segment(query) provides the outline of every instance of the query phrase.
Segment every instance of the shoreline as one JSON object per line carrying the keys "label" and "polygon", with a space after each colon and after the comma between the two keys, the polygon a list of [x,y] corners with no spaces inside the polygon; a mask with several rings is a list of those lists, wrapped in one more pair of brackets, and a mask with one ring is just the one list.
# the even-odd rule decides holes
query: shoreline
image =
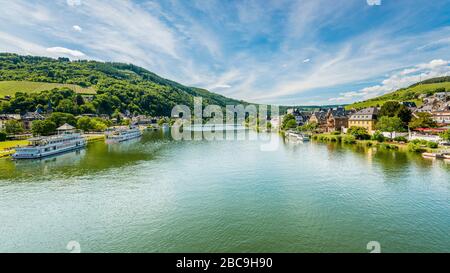
{"label": "shoreline", "polygon": [[[0,142],[0,158],[10,158],[15,152],[15,148],[24,147],[28,145],[29,144],[28,140],[14,140],[12,141],[8,141]],[[89,143],[96,142],[105,140],[105,135],[103,134],[95,134],[89,135],[84,135],[84,136],[88,144]]]}
{"label": "shoreline", "polygon": [[443,148],[440,146],[437,148],[433,148],[421,146],[419,150],[415,151],[410,150],[409,144],[413,142],[401,143],[393,141],[385,141],[381,142],[376,140],[360,140],[354,139],[350,142],[346,142],[345,137],[349,135],[342,134],[336,135],[328,133],[322,133],[320,134],[312,134],[311,140],[318,142],[328,142],[341,143],[351,145],[355,145],[370,148],[370,147],[381,148],[388,150],[395,150],[405,152],[409,152],[418,154],[422,154],[424,152],[436,152]]}

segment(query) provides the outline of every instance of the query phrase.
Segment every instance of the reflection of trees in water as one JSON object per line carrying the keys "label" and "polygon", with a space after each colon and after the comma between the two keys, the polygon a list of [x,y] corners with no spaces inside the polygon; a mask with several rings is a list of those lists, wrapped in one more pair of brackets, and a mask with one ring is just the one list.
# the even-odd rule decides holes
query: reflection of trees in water
{"label": "reflection of trees in water", "polygon": [[82,149],[84,150],[79,150],[52,156],[40,159],[30,160],[17,160],[7,159],[4,161],[0,162],[0,169],[7,169],[7,172],[0,172],[0,179],[5,178],[32,178],[41,175],[45,175],[52,174],[51,172],[54,170],[64,170],[70,168],[75,165],[79,164],[86,154],[86,150]]}
{"label": "reflection of trees in water", "polygon": [[373,158],[375,164],[380,167],[387,180],[387,181],[394,182],[401,176],[405,176],[408,172],[412,172],[427,173],[431,172],[433,168],[442,168],[450,170],[450,166],[445,166],[445,164],[442,160],[430,159],[426,159],[421,156],[421,154],[404,151],[389,150],[381,148],[374,148],[375,152]]}
{"label": "reflection of trees in water", "polygon": [[168,136],[163,132],[156,131],[145,133],[142,138],[109,145],[102,142],[95,142],[88,144],[87,148],[82,150],[66,153],[52,157],[36,160],[23,160],[19,161],[5,160],[0,160],[0,179],[37,180],[43,179],[47,180],[59,176],[81,176],[135,164],[140,161],[146,161],[154,159],[164,146],[163,143],[167,142]]}
{"label": "reflection of trees in water", "polygon": [[337,160],[343,155],[350,152],[355,156],[370,163],[370,164],[380,168],[388,180],[392,180],[397,178],[402,175],[415,169],[427,172],[434,168],[442,168],[450,170],[450,161],[446,163],[444,160],[435,160],[422,158],[421,154],[414,153],[400,150],[392,150],[379,147],[368,147],[364,145],[326,142],[322,143],[318,142],[314,142],[314,144],[325,145],[327,149],[329,157],[327,158],[330,160],[336,159]]}

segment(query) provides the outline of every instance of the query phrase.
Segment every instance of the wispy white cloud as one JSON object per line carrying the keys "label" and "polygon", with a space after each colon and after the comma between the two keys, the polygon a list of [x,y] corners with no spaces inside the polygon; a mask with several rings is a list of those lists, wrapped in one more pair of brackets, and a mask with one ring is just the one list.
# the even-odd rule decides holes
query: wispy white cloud
{"label": "wispy white cloud", "polygon": [[0,32],[0,43],[2,49],[8,52],[15,52],[20,54],[29,55],[47,55],[48,53],[46,50],[46,48],[38,44],[10,34],[5,32]]}
{"label": "wispy white cloud", "polygon": [[82,0],[66,0],[67,4],[68,5],[72,7],[81,5],[82,4]]}
{"label": "wispy white cloud", "polygon": [[341,92],[339,97],[330,98],[329,101],[350,102],[356,100],[363,100],[368,99],[409,86],[420,81],[436,77],[450,75],[450,62],[441,59],[437,59],[426,63],[424,63],[395,72],[379,84],[363,88],[359,91]]}
{"label": "wispy white cloud", "polygon": [[83,52],[62,47],[50,47],[52,48],[47,48],[46,51],[51,53],[63,55],[68,56],[66,55],[79,58],[80,57],[84,57],[85,55]]}
{"label": "wispy white cloud", "polygon": [[[425,21],[420,24],[421,30],[407,31],[408,27],[419,27],[415,23],[427,6],[419,10],[404,4],[382,5],[376,8],[368,7],[365,1],[345,1],[339,4],[331,4],[326,0],[302,1],[276,0],[258,1],[252,0],[235,2],[214,0],[208,1],[148,0],[144,1],[60,0],[56,2],[16,0],[12,1],[0,0],[2,8],[0,12],[0,50],[28,54],[56,57],[62,54],[74,58],[91,58],[109,61],[117,61],[137,64],[165,77],[193,86],[203,87],[225,95],[256,102],[278,103],[285,102],[300,104],[314,99],[316,103],[325,102],[330,98],[358,99],[364,85],[368,85],[367,95],[389,89],[381,81],[378,88],[373,85],[389,71],[399,71],[410,77],[423,68],[414,65],[420,63],[431,65],[428,61],[443,59],[450,55],[450,27],[431,25]],[[439,3],[426,18],[439,18],[434,12],[445,9],[445,4]],[[68,50],[46,50],[57,46]],[[386,13],[382,20],[377,14],[382,11]],[[409,20],[402,19],[407,13]]]}
{"label": "wispy white cloud", "polygon": [[72,26],[73,30],[74,30],[78,32],[82,32],[82,28],[78,25],[74,25]]}
{"label": "wispy white cloud", "polygon": [[377,6],[381,5],[382,1],[380,0],[366,0],[368,5],[371,6]]}

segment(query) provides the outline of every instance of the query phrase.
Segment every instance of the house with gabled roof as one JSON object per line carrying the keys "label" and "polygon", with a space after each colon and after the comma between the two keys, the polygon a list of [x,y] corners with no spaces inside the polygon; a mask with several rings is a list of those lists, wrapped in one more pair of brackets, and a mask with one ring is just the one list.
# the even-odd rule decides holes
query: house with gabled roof
{"label": "house with gabled roof", "polygon": [[348,127],[348,122],[349,118],[348,114],[349,114],[345,109],[344,107],[340,107],[333,109],[329,109],[328,113],[327,114],[327,132],[341,131],[344,126],[344,128]]}
{"label": "house with gabled roof", "polygon": [[377,107],[368,107],[370,108],[365,108],[358,111],[350,116],[348,123],[349,128],[354,126],[366,128],[369,133],[371,133],[375,131],[375,127],[378,116],[379,110]]}

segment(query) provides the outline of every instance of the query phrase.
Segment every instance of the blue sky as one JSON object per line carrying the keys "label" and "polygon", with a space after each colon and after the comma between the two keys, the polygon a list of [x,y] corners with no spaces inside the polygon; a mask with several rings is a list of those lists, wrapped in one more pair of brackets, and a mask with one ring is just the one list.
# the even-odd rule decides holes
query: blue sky
{"label": "blue sky", "polygon": [[370,98],[411,84],[421,79],[450,74],[450,0],[431,1],[427,0],[256,0],[252,1],[202,0],[151,0],[147,1],[117,0],[102,1],[90,0],[60,0],[54,1],[0,0],[0,51],[53,57],[64,56],[74,59],[90,59],[133,63],[144,67],[164,77],[192,86],[202,87],[224,95],[253,102],[290,105],[341,104]]}

